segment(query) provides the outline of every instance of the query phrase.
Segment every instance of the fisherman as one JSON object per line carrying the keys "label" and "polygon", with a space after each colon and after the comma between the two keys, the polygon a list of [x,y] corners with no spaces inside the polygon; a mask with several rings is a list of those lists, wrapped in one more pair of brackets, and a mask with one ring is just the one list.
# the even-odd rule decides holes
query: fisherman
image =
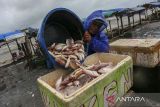
{"label": "fisherman", "polygon": [[108,38],[106,34],[103,30],[108,26],[103,15],[103,11],[101,10],[99,10],[92,13],[92,14],[88,16],[86,20],[84,22],[84,27],[85,31],[83,39],[84,42],[87,43],[87,53],[88,55],[98,52],[108,52],[109,50],[109,45]]}

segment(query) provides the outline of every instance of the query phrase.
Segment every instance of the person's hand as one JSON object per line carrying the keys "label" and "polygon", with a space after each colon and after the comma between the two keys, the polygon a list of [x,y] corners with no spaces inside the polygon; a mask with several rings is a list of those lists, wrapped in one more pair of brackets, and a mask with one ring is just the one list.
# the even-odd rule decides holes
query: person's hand
{"label": "person's hand", "polygon": [[90,42],[91,40],[91,36],[87,30],[84,34],[83,40],[85,41],[83,42]]}

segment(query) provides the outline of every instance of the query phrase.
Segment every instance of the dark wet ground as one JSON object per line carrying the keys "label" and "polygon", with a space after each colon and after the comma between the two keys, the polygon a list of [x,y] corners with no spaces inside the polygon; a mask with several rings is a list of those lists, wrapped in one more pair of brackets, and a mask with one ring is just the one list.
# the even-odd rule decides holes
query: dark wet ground
{"label": "dark wet ground", "polygon": [[160,93],[160,65],[159,67],[151,68],[138,67],[134,67],[133,80],[133,86],[132,90],[138,93]]}
{"label": "dark wet ground", "polygon": [[29,70],[31,71],[25,70],[24,71],[24,67],[25,63],[18,63],[20,64],[10,66],[5,68],[0,68],[0,107],[44,107],[43,103],[42,102],[41,98],[37,85],[36,79],[40,76],[45,74],[49,71],[43,68],[37,68],[34,70]]}
{"label": "dark wet ground", "polygon": [[136,29],[131,30],[132,36],[134,38],[160,38],[160,22],[152,22],[154,23],[149,23],[145,25],[135,28]]}

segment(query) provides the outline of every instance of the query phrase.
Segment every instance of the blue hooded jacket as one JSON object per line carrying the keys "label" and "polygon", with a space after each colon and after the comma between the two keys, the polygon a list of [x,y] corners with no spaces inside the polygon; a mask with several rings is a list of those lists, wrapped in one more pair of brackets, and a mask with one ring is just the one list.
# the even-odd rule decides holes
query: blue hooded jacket
{"label": "blue hooded jacket", "polygon": [[94,11],[92,14],[88,16],[86,20],[85,20],[83,24],[84,24],[84,28],[86,32],[89,28],[91,24],[94,20],[98,19],[104,22],[103,23],[103,24],[99,30],[99,32],[97,34],[93,35],[92,39],[91,40],[87,45],[87,51],[88,55],[98,52],[108,52],[109,50],[109,45],[108,38],[104,31],[102,31],[106,28],[107,28],[108,25],[106,21],[105,22],[105,17],[103,15],[103,10],[96,10],[98,11]]}

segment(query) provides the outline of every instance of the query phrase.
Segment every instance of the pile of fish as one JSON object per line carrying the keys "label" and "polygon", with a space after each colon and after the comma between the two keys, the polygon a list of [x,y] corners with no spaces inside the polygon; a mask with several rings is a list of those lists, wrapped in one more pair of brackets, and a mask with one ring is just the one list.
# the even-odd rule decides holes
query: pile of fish
{"label": "pile of fish", "polygon": [[57,62],[61,65],[65,66],[65,68],[70,68],[75,69],[79,68],[80,64],[80,61],[83,61],[85,57],[84,46],[83,47],[83,42],[79,40],[77,41],[72,40],[74,39],[67,39],[66,42],[66,44],[62,43],[53,43],[48,49],[50,54],[54,57],[56,62]]}
{"label": "pile of fish", "polygon": [[77,90],[83,86],[88,83],[92,80],[96,78],[101,75],[111,71],[112,68],[113,70],[113,63],[109,62],[110,63],[103,63],[99,61],[97,64],[95,64],[88,66],[84,66],[84,65],[77,69],[72,73],[64,78],[61,76],[57,81],[55,85],[55,89],[61,93],[65,96],[69,96],[70,95]]}

